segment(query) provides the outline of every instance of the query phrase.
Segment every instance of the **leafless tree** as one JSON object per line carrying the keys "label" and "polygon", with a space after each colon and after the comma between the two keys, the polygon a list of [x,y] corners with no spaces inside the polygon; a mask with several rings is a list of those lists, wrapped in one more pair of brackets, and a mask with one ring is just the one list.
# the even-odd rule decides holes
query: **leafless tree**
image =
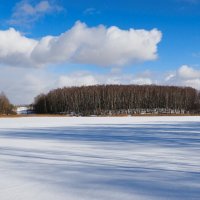
{"label": "leafless tree", "polygon": [[48,94],[42,94],[36,97],[34,105],[37,113],[63,113],[68,114],[73,113],[81,115],[96,115],[119,114],[139,114],[143,112],[148,113],[192,113],[200,111],[200,95],[198,91],[190,87],[163,86],[151,85],[94,85],[96,86],[67,87],[50,91]]}
{"label": "leafless tree", "polygon": [[2,93],[4,92],[0,93],[0,114],[7,114],[7,115],[13,112],[13,110],[12,112],[13,107],[10,103],[8,99],[4,93]]}

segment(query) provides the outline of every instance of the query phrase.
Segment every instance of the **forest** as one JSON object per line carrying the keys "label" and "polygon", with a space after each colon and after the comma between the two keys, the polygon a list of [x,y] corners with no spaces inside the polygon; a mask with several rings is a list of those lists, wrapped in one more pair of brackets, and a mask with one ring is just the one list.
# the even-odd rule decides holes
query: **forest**
{"label": "forest", "polygon": [[13,114],[14,113],[13,109],[13,105],[10,103],[8,99],[4,93],[0,93],[0,114],[3,115]]}
{"label": "forest", "polygon": [[193,88],[189,87],[166,86],[148,85],[97,85],[93,86],[71,87],[66,87],[53,90],[46,94],[41,94],[35,98],[34,107],[36,113],[45,114],[65,114],[82,116],[93,115],[118,115],[125,114],[127,115],[140,114],[193,114],[200,113],[200,92]]}

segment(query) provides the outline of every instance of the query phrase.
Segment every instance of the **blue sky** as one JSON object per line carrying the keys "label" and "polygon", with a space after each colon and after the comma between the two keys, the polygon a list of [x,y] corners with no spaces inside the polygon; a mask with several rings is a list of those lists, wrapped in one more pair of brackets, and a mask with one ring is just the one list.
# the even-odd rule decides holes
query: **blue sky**
{"label": "blue sky", "polygon": [[[12,102],[17,104],[30,103],[37,94],[58,87],[77,85],[86,85],[106,83],[133,84],[154,84],[190,86],[200,89],[200,11],[200,0],[170,0],[166,1],[150,0],[123,0],[114,1],[76,0],[71,1],[57,0],[28,0],[14,1],[0,0],[0,53],[0,78],[0,90],[4,91],[8,95]],[[111,26],[116,26],[111,32],[112,38],[118,35],[118,38],[112,43],[107,36]],[[41,42],[45,38],[50,36],[48,45]],[[68,50],[76,45],[76,51],[70,51]],[[102,41],[102,46],[98,42],[100,37]],[[96,55],[101,55],[102,59],[100,60]],[[70,38],[75,38],[72,44]],[[103,29],[98,27],[103,24]],[[142,29],[142,33],[137,31]],[[51,49],[47,51],[47,46]],[[28,57],[25,53],[29,52]],[[80,35],[77,39],[78,32]],[[92,53],[97,50],[96,54]],[[119,52],[116,48],[120,48]],[[16,77],[20,76],[20,80]]]}

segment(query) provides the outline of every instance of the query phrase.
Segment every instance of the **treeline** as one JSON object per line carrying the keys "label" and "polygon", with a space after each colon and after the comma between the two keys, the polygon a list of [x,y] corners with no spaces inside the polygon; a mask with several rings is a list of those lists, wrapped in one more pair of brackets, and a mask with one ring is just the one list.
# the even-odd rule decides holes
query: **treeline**
{"label": "treeline", "polygon": [[96,115],[119,114],[131,114],[154,113],[166,113],[170,114],[175,113],[196,113],[200,112],[200,93],[196,90],[190,87],[163,86],[149,85],[99,85],[95,86],[71,87],[67,87],[60,89],[53,90],[46,94],[41,94],[35,98],[34,108],[37,113],[48,113],[53,114],[57,113],[81,115]]}
{"label": "treeline", "polygon": [[9,101],[5,94],[4,93],[0,93],[0,115],[3,115],[1,114],[6,115],[15,113],[13,111],[13,106]]}

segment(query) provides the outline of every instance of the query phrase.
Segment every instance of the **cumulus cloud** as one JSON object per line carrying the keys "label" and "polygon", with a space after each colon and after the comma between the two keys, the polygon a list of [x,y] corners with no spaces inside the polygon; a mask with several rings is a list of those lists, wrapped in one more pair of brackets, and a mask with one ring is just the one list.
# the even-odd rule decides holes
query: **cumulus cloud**
{"label": "cumulus cloud", "polygon": [[33,62],[31,60],[31,54],[33,50],[37,45],[38,42],[32,39],[27,38],[24,36],[19,32],[12,28],[8,29],[10,30],[0,31],[0,63],[14,66],[29,66],[33,65]]}
{"label": "cumulus cloud", "polygon": [[25,37],[19,32],[14,29],[10,29],[5,31],[0,31],[0,63],[16,66],[34,66],[36,67],[59,63],[72,63],[87,64],[103,66],[121,66],[138,62],[153,60],[157,59],[157,44],[161,41],[162,33],[156,29],[148,31],[146,30],[138,30],[132,29],[126,30],[122,30],[115,26],[107,28],[102,25],[95,27],[89,27],[84,23],[78,21],[71,29],[58,36],[47,36],[37,40]]}
{"label": "cumulus cloud", "polygon": [[200,70],[196,70],[191,67],[187,66],[188,65],[184,65],[182,66],[178,69],[177,74],[180,78],[187,79],[193,79],[200,78]]}
{"label": "cumulus cloud", "polygon": [[29,26],[30,24],[31,23],[36,21],[43,16],[50,13],[62,11],[60,10],[64,9],[62,7],[52,3],[52,2],[48,0],[44,0],[40,1],[36,4],[32,4],[29,0],[23,0],[16,4],[16,5],[13,11],[13,13],[10,20],[8,22],[9,24],[14,25],[18,25]]}
{"label": "cumulus cloud", "polygon": [[165,81],[166,79],[166,83],[175,84],[173,85],[189,86],[197,89],[200,90],[200,70],[194,69],[194,68],[187,65],[183,65],[174,72],[167,75]]}

